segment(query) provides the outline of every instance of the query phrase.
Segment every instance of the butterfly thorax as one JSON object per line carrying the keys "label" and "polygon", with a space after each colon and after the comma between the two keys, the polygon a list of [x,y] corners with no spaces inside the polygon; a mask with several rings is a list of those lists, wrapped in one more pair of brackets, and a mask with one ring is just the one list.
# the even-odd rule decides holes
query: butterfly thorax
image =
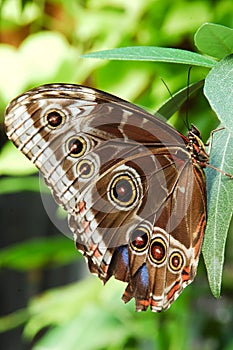
{"label": "butterfly thorax", "polygon": [[187,148],[189,151],[191,155],[193,162],[199,165],[203,168],[205,167],[209,160],[209,155],[206,153],[205,146],[202,140],[200,132],[193,124],[191,128],[188,133],[187,137],[189,141],[188,140]]}

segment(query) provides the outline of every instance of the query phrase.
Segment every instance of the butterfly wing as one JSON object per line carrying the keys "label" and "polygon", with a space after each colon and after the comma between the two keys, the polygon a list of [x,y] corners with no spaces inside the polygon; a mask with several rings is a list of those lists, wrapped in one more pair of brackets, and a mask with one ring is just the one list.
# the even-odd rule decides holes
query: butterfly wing
{"label": "butterfly wing", "polygon": [[74,234],[76,245],[86,258],[91,272],[96,274],[105,282],[113,275],[118,279],[129,282],[122,299],[126,302],[135,297],[137,310],[146,310],[149,305],[154,312],[168,308],[186,285],[192,281],[195,275],[206,220],[205,181],[203,170],[193,160],[187,148],[187,139],[171,127],[138,107],[106,93],[76,85],[52,84],[33,89],[12,101],[7,109],[5,120],[8,136],[25,155],[39,168],[58,203],[62,205],[69,215],[69,225]]}

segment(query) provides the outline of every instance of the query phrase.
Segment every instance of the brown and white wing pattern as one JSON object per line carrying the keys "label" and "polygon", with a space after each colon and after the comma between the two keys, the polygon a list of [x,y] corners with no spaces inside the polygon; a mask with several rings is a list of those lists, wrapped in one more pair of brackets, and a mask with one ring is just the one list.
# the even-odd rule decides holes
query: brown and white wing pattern
{"label": "brown and white wing pattern", "polygon": [[[156,312],[168,308],[195,276],[206,222],[206,201],[203,153],[202,144],[198,136],[191,132],[187,138],[165,123],[136,106],[106,93],[82,86],[65,84],[49,84],[28,91],[11,102],[6,110],[5,123],[8,136],[14,143],[39,169],[57,201],[68,213],[68,221],[75,238],[76,245],[86,258],[90,271],[96,274],[105,282],[112,276],[128,283],[122,299],[126,302],[135,297],[137,311],[145,310],[149,307]],[[199,148],[203,156],[199,161]]]}

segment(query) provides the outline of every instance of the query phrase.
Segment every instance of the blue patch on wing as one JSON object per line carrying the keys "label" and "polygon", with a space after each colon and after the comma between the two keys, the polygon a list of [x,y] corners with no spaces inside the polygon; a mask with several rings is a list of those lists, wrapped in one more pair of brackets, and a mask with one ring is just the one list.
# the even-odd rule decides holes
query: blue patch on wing
{"label": "blue patch on wing", "polygon": [[121,247],[122,252],[122,256],[124,264],[128,266],[129,264],[128,248],[127,246],[125,247]]}
{"label": "blue patch on wing", "polygon": [[138,272],[139,276],[140,274],[140,279],[143,285],[146,286],[148,285],[149,281],[148,271],[147,268],[146,264],[143,264],[142,267],[141,266]]}

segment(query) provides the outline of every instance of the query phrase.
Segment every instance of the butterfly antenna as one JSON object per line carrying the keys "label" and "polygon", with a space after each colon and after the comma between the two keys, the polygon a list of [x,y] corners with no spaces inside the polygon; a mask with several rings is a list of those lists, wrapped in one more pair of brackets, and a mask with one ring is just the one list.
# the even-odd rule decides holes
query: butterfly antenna
{"label": "butterfly antenna", "polygon": [[185,123],[188,130],[190,130],[191,129],[188,118],[188,109],[190,97],[190,79],[192,66],[190,66],[188,70],[187,84],[187,88],[186,105],[187,107],[186,108]]}
{"label": "butterfly antenna", "polygon": [[177,104],[175,99],[172,93],[167,84],[161,76],[160,78],[167,90],[170,96],[171,97],[174,104],[177,110],[179,110],[179,108],[178,104]]}
{"label": "butterfly antenna", "polygon": [[[189,67],[188,74],[187,82],[186,97],[186,101],[182,102],[184,103],[184,102],[188,105],[189,100],[190,96],[190,76],[191,68],[193,67]],[[178,111],[180,107],[177,103],[176,100],[176,99],[171,92],[168,86],[165,81],[164,81],[162,77],[160,77],[161,80],[165,86],[170,95],[175,106]],[[191,129],[188,119],[188,108],[186,108],[186,113],[184,123],[185,127],[189,130]]]}

